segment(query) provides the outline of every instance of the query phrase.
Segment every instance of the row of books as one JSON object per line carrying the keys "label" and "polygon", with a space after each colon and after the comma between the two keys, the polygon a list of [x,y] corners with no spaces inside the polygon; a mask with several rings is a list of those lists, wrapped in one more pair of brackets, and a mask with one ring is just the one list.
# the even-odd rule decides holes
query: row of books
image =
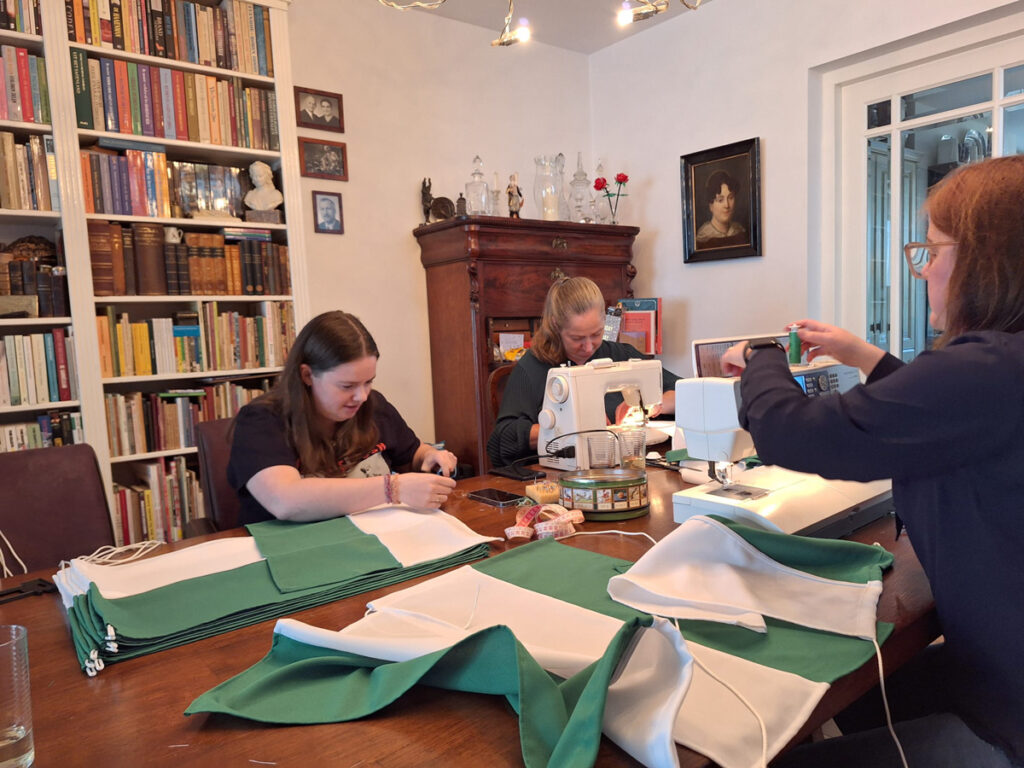
{"label": "row of books", "polygon": [[99,47],[149,55],[272,77],[274,73],[271,29],[268,9],[242,0],[224,0],[220,2],[177,0],[65,0],[68,37],[70,41]]}
{"label": "row of books", "polygon": [[115,150],[108,147],[99,146],[80,150],[86,211],[90,213],[182,218],[219,216],[226,218],[242,216],[244,194],[253,187],[247,173],[235,167],[180,161],[167,161],[165,152],[134,149]]}
{"label": "row of books", "polygon": [[32,259],[10,259],[11,253],[0,253],[0,296],[36,296],[37,300],[34,314],[30,312],[28,316],[49,317],[67,317],[69,304],[66,269],[46,264],[42,264]]}
{"label": "row of books", "polygon": [[0,425],[0,452],[7,452],[68,445],[83,442],[84,437],[80,412],[74,411],[69,412],[52,411],[38,416],[34,420]]}
{"label": "row of books", "polygon": [[12,210],[32,210],[59,211],[60,207],[53,137],[49,135],[32,135],[23,143],[17,143],[14,134],[8,131],[0,131],[0,207]]}
{"label": "row of books", "polygon": [[44,57],[30,53],[26,48],[5,44],[0,47],[0,80],[4,85],[5,97],[0,97],[0,119],[49,125],[51,121],[51,115]]}
{"label": "row of books", "polygon": [[[156,295],[287,295],[291,289],[288,246],[270,242],[271,230],[231,228],[220,233],[185,233],[183,242],[167,242],[167,237],[175,228],[147,222],[137,222],[130,225],[90,219],[88,225],[94,296]],[[235,242],[226,242],[229,237]]]}
{"label": "row of books", "polygon": [[39,0],[5,0],[0,6],[0,29],[8,30],[37,35],[42,34],[42,24],[39,5]]}
{"label": "row of books", "polygon": [[78,400],[78,389],[73,339],[70,329],[57,328],[47,332],[21,335],[9,334],[4,336],[0,345],[0,406],[14,406],[42,404]]}
{"label": "row of books", "polygon": [[273,94],[269,89],[245,85],[237,78],[225,78],[110,58],[89,56],[79,48],[71,51],[72,77],[78,128],[86,129],[276,151],[280,146],[276,107]]}
{"label": "row of books", "polygon": [[138,392],[105,394],[105,401],[109,443],[112,456],[128,456],[148,452],[193,447],[197,444],[195,428],[198,423],[212,419],[233,417],[241,406],[266,392],[265,385],[251,388],[228,382],[189,389],[178,389],[149,393]]}
{"label": "row of books", "polygon": [[135,476],[130,482],[115,482],[113,486],[115,511],[121,526],[115,526],[115,542],[120,545],[147,540],[168,541],[180,540],[188,523],[204,516],[203,496],[196,472],[188,468],[184,457],[174,457],[170,459],[131,463],[130,467]]}
{"label": "row of books", "polygon": [[260,314],[248,316],[236,311],[220,311],[217,301],[203,304],[200,312],[181,312],[170,318],[149,318],[133,321],[126,312],[118,316],[112,306],[96,318],[99,341],[101,374],[105,379],[126,376],[170,375],[181,373],[276,367],[282,366],[288,349],[294,341],[294,311],[290,302],[263,301],[252,308]]}

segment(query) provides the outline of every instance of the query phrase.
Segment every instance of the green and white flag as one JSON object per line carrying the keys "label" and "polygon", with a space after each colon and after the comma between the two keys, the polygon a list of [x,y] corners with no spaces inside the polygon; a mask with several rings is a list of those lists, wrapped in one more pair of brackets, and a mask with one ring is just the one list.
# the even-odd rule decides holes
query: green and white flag
{"label": "green and white flag", "polygon": [[266,522],[248,526],[252,537],[218,539],[149,559],[116,565],[98,565],[77,558],[54,577],[64,601],[79,662],[87,673],[94,674],[106,664],[139,656],[486,557],[493,538],[480,536],[446,513],[385,506],[351,516],[314,523]]}
{"label": "green and white flag", "polygon": [[[527,765],[591,765],[603,732],[644,765],[677,765],[676,741],[699,750],[729,768],[758,765],[762,752],[761,719],[767,732],[766,755],[772,757],[806,719],[833,680],[860,666],[874,654],[871,641],[829,631],[827,613],[814,617],[815,629],[772,615],[788,611],[755,583],[774,568],[783,569],[774,586],[785,583],[793,600],[801,597],[800,581],[812,592],[850,595],[835,611],[840,629],[872,627],[881,571],[892,559],[883,549],[846,542],[822,542],[760,531],[696,517],[660,543],[635,565],[543,539],[373,601],[366,617],[336,632],[289,620],[278,621],[270,654],[256,665],[199,697],[186,713],[222,712],[263,722],[295,724],[348,721],[382,709],[415,683],[505,695],[518,713],[524,760]],[[609,591],[639,592],[672,621],[615,601]],[[668,558],[705,560],[684,579]],[[728,588],[694,591],[702,575],[720,581]],[[549,688],[531,683],[538,668],[557,676]],[[716,563],[709,549],[723,544],[728,552]],[[845,614],[852,605],[857,616],[853,622]],[[660,602],[677,604],[665,611]]]}

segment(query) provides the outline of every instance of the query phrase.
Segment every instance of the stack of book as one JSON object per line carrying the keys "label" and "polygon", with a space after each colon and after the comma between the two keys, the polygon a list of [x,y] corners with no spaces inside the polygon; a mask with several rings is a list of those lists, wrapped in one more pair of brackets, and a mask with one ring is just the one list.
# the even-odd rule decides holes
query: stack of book
{"label": "stack of book", "polygon": [[78,400],[76,365],[73,338],[69,330],[58,327],[47,332],[31,334],[5,335],[0,344],[0,406],[14,406],[42,404]]}
{"label": "stack of book", "polygon": [[36,35],[41,34],[42,30],[42,23],[40,15],[39,0],[18,0],[18,2],[7,2],[0,4],[0,29],[3,29]]}
{"label": "stack of book", "polygon": [[53,137],[49,135],[32,135],[23,143],[17,143],[14,134],[8,131],[0,131],[0,207],[13,210],[60,210]]}
{"label": "stack of book", "polygon": [[168,228],[156,223],[141,222],[128,225],[91,219],[88,224],[94,296],[153,295],[286,295],[291,291],[288,246],[271,242],[271,231],[229,227],[219,233],[185,233],[184,242],[166,242]]}
{"label": "stack of book", "polygon": [[168,459],[133,463],[137,482],[129,483],[114,483],[115,508],[121,524],[120,539],[126,544],[145,540],[176,541],[182,539],[184,527],[191,521],[204,516],[203,496],[196,473],[187,467],[183,456]]}
{"label": "stack of book", "polygon": [[0,452],[7,452],[68,445],[83,442],[81,415],[78,411],[64,412],[52,411],[38,416],[32,421],[5,424],[0,427]]}
{"label": "stack of book", "polygon": [[65,0],[68,38],[72,42],[172,59],[270,77],[274,75],[272,38],[268,9],[240,0],[121,0]]}
{"label": "stack of book", "polygon": [[[35,296],[35,312],[29,312],[27,316],[50,317],[68,317],[68,293],[66,271],[64,267],[43,264],[33,259],[12,259],[10,253],[0,253],[0,296]],[[0,299],[0,314],[4,313],[5,301]]]}
{"label": "stack of book", "polygon": [[51,122],[49,99],[44,57],[32,54],[25,48],[5,44],[0,47],[0,81],[4,86],[6,98],[0,97],[0,119],[21,122],[35,123],[47,125]]}
{"label": "stack of book", "polygon": [[621,312],[621,321],[618,340],[633,345],[637,350],[646,355],[653,355],[662,353],[661,306],[661,298],[623,298],[616,303]]}
{"label": "stack of book", "polygon": [[72,49],[72,75],[78,128],[275,151],[280,147],[277,115],[272,92],[268,89],[245,85],[237,78],[224,78],[128,61],[88,56],[82,49]]}

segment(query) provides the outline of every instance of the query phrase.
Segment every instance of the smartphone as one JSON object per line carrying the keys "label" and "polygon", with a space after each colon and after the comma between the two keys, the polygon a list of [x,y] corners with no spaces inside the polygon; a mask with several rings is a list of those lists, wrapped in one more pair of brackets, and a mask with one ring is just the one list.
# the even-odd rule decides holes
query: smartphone
{"label": "smartphone", "polygon": [[467,498],[501,508],[518,504],[524,497],[518,494],[513,493],[494,488],[484,488],[479,490],[468,493]]}

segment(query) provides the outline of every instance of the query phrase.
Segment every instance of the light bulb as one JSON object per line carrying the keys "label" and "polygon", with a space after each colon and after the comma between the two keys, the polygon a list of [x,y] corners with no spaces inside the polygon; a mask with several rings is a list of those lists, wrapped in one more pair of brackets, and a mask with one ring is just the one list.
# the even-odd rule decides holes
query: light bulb
{"label": "light bulb", "polygon": [[622,8],[617,12],[617,22],[620,27],[626,27],[632,23],[632,13],[627,3],[624,3]]}
{"label": "light bulb", "polygon": [[521,42],[526,42],[530,40],[531,36],[531,31],[526,19],[520,19],[520,26],[515,31],[516,38]]}

